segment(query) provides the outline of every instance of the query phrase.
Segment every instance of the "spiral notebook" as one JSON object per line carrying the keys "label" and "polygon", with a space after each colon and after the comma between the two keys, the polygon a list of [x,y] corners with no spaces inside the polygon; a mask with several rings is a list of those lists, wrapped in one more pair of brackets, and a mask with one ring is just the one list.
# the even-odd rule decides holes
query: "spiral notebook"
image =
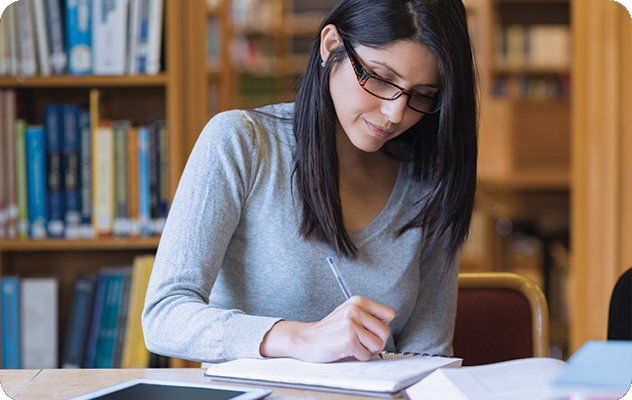
{"label": "spiral notebook", "polygon": [[331,363],[311,363],[289,358],[265,359],[243,359],[211,365],[204,374],[214,380],[236,383],[242,383],[288,387],[360,395],[391,398],[399,396],[399,391],[417,382],[437,368],[460,367],[463,359],[423,354],[397,353],[383,352],[383,358],[374,355],[371,360],[366,362],[347,360]]}

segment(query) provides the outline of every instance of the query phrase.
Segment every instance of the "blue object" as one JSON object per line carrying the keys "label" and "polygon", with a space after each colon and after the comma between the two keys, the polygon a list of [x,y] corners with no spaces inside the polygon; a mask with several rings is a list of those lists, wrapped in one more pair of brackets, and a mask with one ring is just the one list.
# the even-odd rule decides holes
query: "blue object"
{"label": "blue object", "polygon": [[557,385],[587,386],[598,388],[604,388],[627,391],[630,387],[632,380],[632,341],[588,341],[568,359],[568,365],[553,383]]}
{"label": "blue object", "polygon": [[18,277],[3,277],[0,281],[1,287],[2,313],[2,360],[4,369],[16,369],[20,368],[20,307],[19,301],[20,293],[20,285]]}

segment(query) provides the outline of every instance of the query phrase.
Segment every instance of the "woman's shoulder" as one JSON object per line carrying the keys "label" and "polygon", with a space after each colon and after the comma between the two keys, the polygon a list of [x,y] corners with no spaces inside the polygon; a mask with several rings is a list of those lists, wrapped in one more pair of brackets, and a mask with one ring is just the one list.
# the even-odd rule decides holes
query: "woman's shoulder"
{"label": "woman's shoulder", "polygon": [[280,103],[253,109],[243,110],[234,110],[226,111],[216,114],[209,122],[207,127],[216,128],[221,128],[231,130],[262,131],[284,131],[292,128],[294,109],[294,103]]}

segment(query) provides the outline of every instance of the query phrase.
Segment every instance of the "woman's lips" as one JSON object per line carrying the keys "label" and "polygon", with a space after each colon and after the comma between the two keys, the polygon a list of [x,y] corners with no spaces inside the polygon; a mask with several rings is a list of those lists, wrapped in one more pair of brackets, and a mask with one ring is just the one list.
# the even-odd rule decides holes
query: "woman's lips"
{"label": "woman's lips", "polygon": [[374,125],[367,121],[366,122],[366,123],[370,130],[373,135],[379,139],[384,139],[388,137],[388,136],[392,134],[392,132],[384,130]]}

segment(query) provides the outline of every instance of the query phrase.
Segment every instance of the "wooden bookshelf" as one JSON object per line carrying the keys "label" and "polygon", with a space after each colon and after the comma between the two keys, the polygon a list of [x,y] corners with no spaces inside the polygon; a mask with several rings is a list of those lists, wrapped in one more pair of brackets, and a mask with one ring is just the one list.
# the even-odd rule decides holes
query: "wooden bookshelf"
{"label": "wooden bookshelf", "polygon": [[101,76],[87,75],[83,76],[63,75],[24,77],[6,78],[8,77],[0,77],[0,88],[54,88],[77,87],[135,87],[158,86],[166,86],[169,82],[168,75],[164,73],[160,73],[152,76],[146,75],[124,76]]}
{"label": "wooden bookshelf", "polygon": [[[89,91],[94,88],[99,90],[108,103],[107,111],[102,118],[129,119],[135,124],[146,123],[149,117],[166,120],[169,127],[170,195],[173,196],[191,148],[200,130],[200,120],[208,118],[205,104],[191,100],[191,93],[197,89],[194,82],[185,78],[191,73],[186,45],[193,41],[185,27],[189,26],[187,2],[176,0],[164,0],[164,10],[161,71],[155,75],[98,76],[94,75],[77,76],[67,75],[0,77],[0,89],[14,89],[18,96],[18,118],[24,118],[31,124],[43,124],[43,106],[48,103],[75,102],[85,107],[89,104]],[[60,339],[63,340],[73,282],[77,274],[97,273],[103,266],[122,265],[131,265],[133,259],[140,255],[155,254],[160,236],[138,237],[112,237],[89,239],[0,240],[0,276],[15,275],[24,277],[43,276],[56,276],[59,284],[59,319]],[[205,83],[206,75],[193,70],[193,74]],[[190,117],[201,114],[203,118]]]}

